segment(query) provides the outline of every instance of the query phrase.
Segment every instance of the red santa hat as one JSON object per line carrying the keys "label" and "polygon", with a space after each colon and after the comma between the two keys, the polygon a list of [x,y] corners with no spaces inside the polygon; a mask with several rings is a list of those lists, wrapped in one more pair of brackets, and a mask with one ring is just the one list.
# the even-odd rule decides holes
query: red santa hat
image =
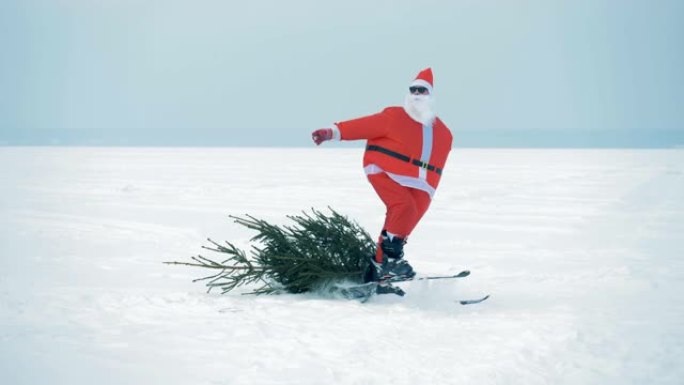
{"label": "red santa hat", "polygon": [[415,79],[411,84],[411,86],[422,86],[427,88],[430,94],[434,93],[433,92],[433,74],[431,69],[429,67],[419,72]]}

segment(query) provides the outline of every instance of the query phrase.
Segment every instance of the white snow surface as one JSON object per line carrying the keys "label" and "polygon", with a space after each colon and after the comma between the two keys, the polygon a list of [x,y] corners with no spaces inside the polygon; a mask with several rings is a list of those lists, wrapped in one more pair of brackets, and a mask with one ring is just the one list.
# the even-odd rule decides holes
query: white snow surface
{"label": "white snow surface", "polygon": [[[206,274],[202,269],[164,265],[162,261],[186,261],[194,254],[212,255],[201,247],[209,237],[247,247],[253,232],[232,222],[227,216],[249,214],[281,225],[289,222],[285,215],[330,206],[360,223],[375,237],[382,225],[385,209],[365,179],[361,165],[362,149],[166,148],[1,148],[0,155],[0,383],[5,384],[642,384],[683,384],[684,374],[684,150],[453,150],[434,203],[406,245],[407,258],[422,275],[472,270],[471,276],[461,280],[404,283],[407,297],[383,296],[364,304],[311,294],[265,296],[207,293],[203,284],[190,282]],[[479,305],[461,306],[455,300],[476,297],[491,293],[491,299]]]}

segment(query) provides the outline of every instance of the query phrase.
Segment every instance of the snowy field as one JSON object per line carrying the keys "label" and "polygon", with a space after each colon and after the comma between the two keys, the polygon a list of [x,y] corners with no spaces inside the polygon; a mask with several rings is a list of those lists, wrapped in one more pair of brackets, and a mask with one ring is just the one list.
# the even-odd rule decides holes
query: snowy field
{"label": "snowy field", "polygon": [[[366,304],[306,295],[255,296],[206,294],[203,284],[190,282],[206,273],[200,269],[162,264],[201,253],[206,238],[230,240],[245,248],[253,233],[229,220],[228,215],[250,214],[276,223],[287,223],[285,216],[313,207],[323,209],[328,205],[358,221],[374,235],[379,232],[385,210],[362,174],[360,149],[325,147],[316,149],[0,148],[0,382],[4,384],[404,384],[684,384],[684,150],[454,150],[430,211],[409,240],[407,257],[421,274],[472,270],[472,276],[459,281],[406,283],[407,297],[379,297]],[[454,301],[486,294],[493,296],[481,305],[461,306]]]}

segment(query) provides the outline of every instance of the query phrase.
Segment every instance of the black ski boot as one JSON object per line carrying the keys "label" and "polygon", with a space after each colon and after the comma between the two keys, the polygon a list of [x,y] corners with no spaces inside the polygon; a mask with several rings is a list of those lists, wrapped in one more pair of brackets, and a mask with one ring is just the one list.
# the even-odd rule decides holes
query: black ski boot
{"label": "black ski boot", "polygon": [[403,247],[406,243],[405,238],[395,237],[390,238],[386,231],[383,229],[381,238],[380,247],[382,251],[382,262],[378,263],[375,259],[375,256],[371,256],[371,262],[364,276],[364,282],[377,281],[401,280],[413,278],[416,274],[411,266],[403,257],[404,256]]}

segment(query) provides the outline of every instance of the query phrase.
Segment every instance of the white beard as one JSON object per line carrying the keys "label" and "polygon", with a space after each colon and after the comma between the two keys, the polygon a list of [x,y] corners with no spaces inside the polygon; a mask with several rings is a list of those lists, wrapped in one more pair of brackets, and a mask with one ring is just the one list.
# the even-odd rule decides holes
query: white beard
{"label": "white beard", "polygon": [[404,109],[409,116],[414,120],[422,124],[430,124],[435,119],[436,115],[434,111],[434,100],[432,95],[421,95],[407,94],[404,103]]}

